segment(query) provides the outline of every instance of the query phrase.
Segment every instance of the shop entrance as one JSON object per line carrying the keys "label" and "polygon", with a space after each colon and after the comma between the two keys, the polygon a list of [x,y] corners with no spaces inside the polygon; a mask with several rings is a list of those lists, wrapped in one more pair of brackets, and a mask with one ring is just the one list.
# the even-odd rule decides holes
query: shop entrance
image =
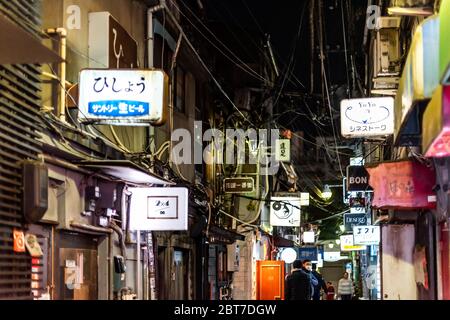
{"label": "shop entrance", "polygon": [[63,231],[56,234],[55,266],[56,290],[56,299],[61,300],[94,300],[98,299],[98,283],[97,279],[98,269],[97,261],[98,251],[98,238],[93,236],[72,232]]}

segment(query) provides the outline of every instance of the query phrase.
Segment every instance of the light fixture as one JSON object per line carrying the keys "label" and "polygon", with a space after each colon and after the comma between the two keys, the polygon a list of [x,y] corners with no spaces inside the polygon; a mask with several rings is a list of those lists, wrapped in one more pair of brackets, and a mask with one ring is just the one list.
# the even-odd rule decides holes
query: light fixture
{"label": "light fixture", "polygon": [[328,246],[330,249],[334,248],[334,244],[333,243],[329,243]]}
{"label": "light fixture", "polygon": [[335,241],[337,245],[340,245],[340,241],[341,243],[340,239],[338,239]]}
{"label": "light fixture", "polygon": [[345,231],[345,225],[341,224],[343,225],[340,225],[339,227],[342,233],[343,232]]}
{"label": "light fixture", "polygon": [[322,194],[322,198],[326,200],[330,199],[332,196],[332,192],[329,186],[329,185],[326,184],[324,187],[324,188],[321,194]]}
{"label": "light fixture", "polygon": [[427,7],[389,7],[388,10],[388,15],[407,16],[429,16],[433,14],[433,8]]}
{"label": "light fixture", "polygon": [[297,253],[295,249],[291,248],[286,248],[281,252],[281,256],[280,258],[288,264],[290,264],[294,262],[297,258]]}

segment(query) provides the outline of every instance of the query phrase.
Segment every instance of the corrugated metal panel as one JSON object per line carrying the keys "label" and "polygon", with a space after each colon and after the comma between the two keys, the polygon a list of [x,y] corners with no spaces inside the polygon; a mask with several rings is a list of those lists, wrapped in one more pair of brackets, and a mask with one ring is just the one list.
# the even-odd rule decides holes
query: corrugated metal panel
{"label": "corrugated metal panel", "polygon": [[[41,150],[41,145],[37,141],[40,120],[39,115],[41,90],[40,85],[40,66],[34,65],[0,65],[0,213],[0,299],[32,299],[32,260],[28,253],[17,253],[13,251],[13,228],[23,228],[23,217],[21,209],[22,189],[22,175],[21,162],[26,159],[36,159]],[[41,30],[40,11],[40,0],[0,0],[0,13],[4,15],[33,35],[40,37]]]}

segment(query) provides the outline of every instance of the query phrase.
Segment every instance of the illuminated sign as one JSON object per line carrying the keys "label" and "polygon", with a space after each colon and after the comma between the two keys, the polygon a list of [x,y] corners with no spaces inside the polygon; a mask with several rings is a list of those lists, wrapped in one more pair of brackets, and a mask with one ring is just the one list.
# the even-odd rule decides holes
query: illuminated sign
{"label": "illuminated sign", "polygon": [[300,227],[300,214],[301,213],[300,206],[300,199],[292,197],[271,197],[270,214],[270,225],[274,226]]}
{"label": "illuminated sign", "polygon": [[228,178],[224,179],[224,192],[227,193],[250,193],[254,191],[254,179],[251,177],[239,177],[237,178]]}
{"label": "illuminated sign", "polygon": [[367,216],[365,213],[359,214],[361,213],[355,214],[349,213],[351,214],[344,214],[344,220],[345,230],[350,231],[353,229],[353,226],[366,225],[367,225]]}
{"label": "illuminated sign", "polygon": [[378,226],[354,226],[353,229],[354,244],[357,245],[375,245],[379,244],[380,240],[380,227]]}
{"label": "illuminated sign", "polygon": [[79,87],[79,107],[78,118],[80,122],[125,125],[160,125],[164,123],[164,110],[166,109],[168,101],[168,79],[164,72],[160,70],[146,70],[122,69],[118,70],[106,69],[85,69],[80,72]]}
{"label": "illuminated sign", "polygon": [[375,97],[377,98],[351,99],[342,100],[340,105],[341,121],[341,132],[342,136],[350,138],[361,137],[386,136],[390,135],[394,133],[394,99],[391,97]]}
{"label": "illuminated sign", "polygon": [[353,235],[344,235],[340,236],[341,251],[357,251],[366,250],[367,247],[366,246],[356,245],[354,243]]}
{"label": "illuminated sign", "polygon": [[132,194],[130,208],[130,230],[136,230],[161,231],[166,231],[187,230],[188,226],[188,188],[158,188],[153,187],[149,188],[128,188]]}
{"label": "illuminated sign", "polygon": [[278,161],[285,162],[289,162],[290,160],[290,140],[288,139],[278,139],[277,141],[276,139],[275,151],[276,149],[275,156],[275,160]]}

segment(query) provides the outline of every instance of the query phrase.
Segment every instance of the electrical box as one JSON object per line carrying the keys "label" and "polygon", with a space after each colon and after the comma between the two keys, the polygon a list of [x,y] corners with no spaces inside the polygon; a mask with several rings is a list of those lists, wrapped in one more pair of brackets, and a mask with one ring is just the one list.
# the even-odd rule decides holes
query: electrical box
{"label": "electrical box", "polygon": [[85,212],[95,212],[97,207],[96,205],[97,201],[101,198],[100,190],[98,186],[87,186],[85,189]]}
{"label": "electrical box", "polygon": [[48,168],[44,163],[37,161],[25,161],[23,165],[23,211],[25,220],[30,223],[34,223],[41,220],[48,208]]}
{"label": "electrical box", "polygon": [[234,242],[233,244],[229,245],[227,245],[227,271],[230,272],[235,272],[239,271],[240,257],[240,247],[238,243]]}

